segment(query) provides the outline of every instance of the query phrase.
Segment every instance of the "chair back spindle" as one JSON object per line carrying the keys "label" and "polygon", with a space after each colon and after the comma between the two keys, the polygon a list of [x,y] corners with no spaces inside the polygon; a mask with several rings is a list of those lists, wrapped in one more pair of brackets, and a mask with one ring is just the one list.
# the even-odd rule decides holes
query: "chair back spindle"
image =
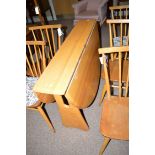
{"label": "chair back spindle", "polygon": [[123,5],[119,6],[110,6],[109,9],[111,13],[111,19],[129,19],[129,6],[127,5]]}
{"label": "chair back spindle", "polygon": [[[110,19],[106,21],[109,26],[109,35],[110,47],[123,46],[128,46],[129,44],[129,20],[127,19]],[[109,54],[111,55],[111,60],[114,60],[117,56],[117,55],[113,53]],[[125,53],[123,57],[126,59],[127,59],[128,55],[127,57],[127,53]]]}
{"label": "chair back spindle", "polygon": [[62,43],[64,40],[64,38],[59,34],[58,29],[61,29],[62,27],[61,23],[56,25],[49,25],[37,26],[29,27],[29,30],[32,31],[33,36],[35,41],[39,41],[41,40],[46,42],[46,49],[45,47],[46,59],[47,57],[49,62],[54,56],[57,51],[60,47]]}
{"label": "chair back spindle", "polygon": [[39,77],[46,67],[45,50],[45,44],[47,44],[43,41],[26,41],[26,74],[29,76],[35,77]]}

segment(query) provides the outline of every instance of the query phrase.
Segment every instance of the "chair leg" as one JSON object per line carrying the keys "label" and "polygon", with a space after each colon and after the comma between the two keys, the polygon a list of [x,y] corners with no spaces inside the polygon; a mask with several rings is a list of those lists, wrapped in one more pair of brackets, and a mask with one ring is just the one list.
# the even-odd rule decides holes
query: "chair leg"
{"label": "chair leg", "polygon": [[104,83],[104,86],[102,90],[102,93],[101,98],[99,103],[99,107],[101,105],[106,92],[106,85]]}
{"label": "chair leg", "polygon": [[37,107],[38,110],[48,125],[53,131],[54,133],[55,131],[55,130],[52,124],[52,123],[46,114],[41,106]]}
{"label": "chair leg", "polygon": [[127,51],[125,54],[125,58],[123,59],[127,60]]}
{"label": "chair leg", "polygon": [[118,58],[117,57],[117,53],[114,53],[114,59]]}
{"label": "chair leg", "polygon": [[102,145],[100,149],[99,155],[102,155],[104,152],[107,146],[111,139],[107,137],[104,137],[104,140]]}

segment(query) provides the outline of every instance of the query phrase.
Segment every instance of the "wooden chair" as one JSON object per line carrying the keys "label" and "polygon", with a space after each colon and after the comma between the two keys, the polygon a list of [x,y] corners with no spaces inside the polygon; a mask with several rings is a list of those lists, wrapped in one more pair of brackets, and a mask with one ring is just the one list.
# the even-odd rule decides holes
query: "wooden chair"
{"label": "wooden chair", "polygon": [[129,19],[129,6],[127,5],[122,5],[118,6],[110,6],[109,8],[111,15],[111,19]]}
{"label": "wooden chair", "polygon": [[129,19],[108,19],[110,20],[106,20],[107,25],[108,23],[109,29],[109,39],[110,47],[117,46],[123,46],[123,45],[125,46],[129,45]]}
{"label": "wooden chair", "polygon": [[45,52],[48,53],[48,60],[50,61],[54,56],[56,52],[60,47],[62,43],[64,40],[63,34],[62,29],[61,31],[62,25],[60,24],[56,24],[58,25],[49,25],[37,26],[29,27],[30,32],[31,31],[35,41],[41,41],[39,40],[46,41]]}
{"label": "wooden chair", "polygon": [[[128,140],[129,133],[128,129],[129,125],[129,97],[129,83],[128,68],[126,68],[127,76],[123,78],[122,72],[123,68],[122,65],[124,61],[129,61],[123,59],[122,54],[125,52],[129,52],[129,47],[127,46],[123,46],[119,47],[99,48],[99,54],[102,54],[103,60],[103,64],[104,68],[106,85],[107,95],[106,99],[104,99],[104,103],[103,108],[101,114],[100,128],[100,132],[104,135],[104,141],[102,145],[100,150],[99,155],[102,155],[106,147],[111,139],[126,140]],[[110,60],[107,54],[116,52],[119,53],[118,54],[118,62],[117,64],[119,69],[117,74],[119,79],[118,82],[112,85],[110,82],[110,78],[109,71],[110,68],[109,63]],[[112,89],[117,89],[118,91],[117,92],[113,92]]]}
{"label": "wooden chair", "polygon": [[[33,92],[33,87],[40,76],[46,67],[48,63],[47,63],[45,55],[46,55],[45,50],[45,44],[47,44],[43,41],[26,41],[26,106],[28,109],[37,110],[41,115],[47,123],[50,128],[51,128],[54,133],[55,131],[55,130],[52,124],[52,123],[43,108],[44,103],[39,101],[37,97]],[[45,95],[45,103],[49,103],[54,102],[54,97],[50,95]]]}
{"label": "wooden chair", "polygon": [[[116,19],[112,20],[113,19],[105,21],[108,23],[109,27],[109,33],[110,47],[123,46],[128,46],[129,44],[129,20],[127,19]],[[111,52],[113,53],[109,53],[109,55],[111,59],[109,62],[110,66],[110,81],[118,81],[118,77],[116,73],[117,73],[118,69],[118,66],[116,64],[118,60],[118,57],[117,52]],[[102,93],[99,105],[101,105],[103,99],[106,93],[106,87],[104,84],[102,91]],[[126,67],[128,67],[128,63],[124,62],[123,63],[123,79],[126,74]],[[127,58],[128,60],[128,52],[124,53],[123,52],[123,57],[126,61]],[[102,71],[101,76],[102,79],[105,79],[104,71]]]}

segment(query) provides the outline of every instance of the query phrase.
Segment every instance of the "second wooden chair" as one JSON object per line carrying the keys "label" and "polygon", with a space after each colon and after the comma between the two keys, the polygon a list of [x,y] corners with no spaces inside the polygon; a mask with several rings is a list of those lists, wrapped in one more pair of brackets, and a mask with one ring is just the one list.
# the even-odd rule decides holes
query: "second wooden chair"
{"label": "second wooden chair", "polygon": [[[100,132],[102,133],[104,137],[104,141],[101,147],[99,155],[102,155],[106,147],[111,139],[128,140],[129,132],[129,104],[129,79],[128,68],[126,68],[127,76],[123,78],[122,72],[123,68],[122,67],[123,61],[129,61],[127,60],[123,60],[123,56],[122,58],[123,53],[128,52],[129,52],[129,47],[127,46],[123,46],[121,47],[115,47],[103,48],[99,49],[99,54],[102,54],[103,60],[103,64],[105,76],[107,95],[107,96],[104,102],[101,114],[100,128]],[[118,76],[118,82],[114,84],[110,84],[110,78],[109,71],[110,67],[108,62],[109,60],[108,54],[110,53],[114,53],[115,52],[119,53],[118,54],[118,64],[117,62],[118,68],[117,74]],[[112,89],[118,89],[116,90],[111,91],[113,90]]]}
{"label": "second wooden chair", "polygon": [[[127,19],[117,19],[113,20],[107,20],[106,22],[108,23],[109,27],[109,34],[110,40],[109,38],[110,43],[110,47],[128,46],[129,44],[129,20]],[[113,52],[108,54],[110,58],[109,62],[108,62],[110,67],[109,74],[110,75],[109,77],[111,82],[118,81],[118,75],[117,77],[118,71],[118,54],[117,52]],[[123,61],[122,66],[122,72],[123,78],[122,76],[123,80],[126,75],[126,69],[128,66],[128,61]],[[101,105],[102,102],[107,90],[106,91],[106,87],[104,84],[102,91],[102,93],[99,105]],[[122,55],[124,60],[127,60],[129,56],[127,51],[126,53],[122,53],[124,54]],[[104,69],[103,69],[101,74],[101,78],[105,80],[105,76]]]}

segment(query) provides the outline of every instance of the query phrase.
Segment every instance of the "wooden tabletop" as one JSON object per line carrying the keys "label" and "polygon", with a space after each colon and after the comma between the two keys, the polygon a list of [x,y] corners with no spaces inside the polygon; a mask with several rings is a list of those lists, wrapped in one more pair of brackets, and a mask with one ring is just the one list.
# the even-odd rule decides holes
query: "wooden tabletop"
{"label": "wooden tabletop", "polygon": [[55,56],[49,64],[35,85],[34,89],[32,89],[36,92],[51,94],[62,95],[64,95],[68,87],[73,76],[77,66],[80,60],[81,55],[82,57],[83,50],[85,47],[90,35],[91,35],[91,32],[95,26],[96,22],[95,20],[86,20],[84,21],[79,21],[70,33],[59,49]]}

